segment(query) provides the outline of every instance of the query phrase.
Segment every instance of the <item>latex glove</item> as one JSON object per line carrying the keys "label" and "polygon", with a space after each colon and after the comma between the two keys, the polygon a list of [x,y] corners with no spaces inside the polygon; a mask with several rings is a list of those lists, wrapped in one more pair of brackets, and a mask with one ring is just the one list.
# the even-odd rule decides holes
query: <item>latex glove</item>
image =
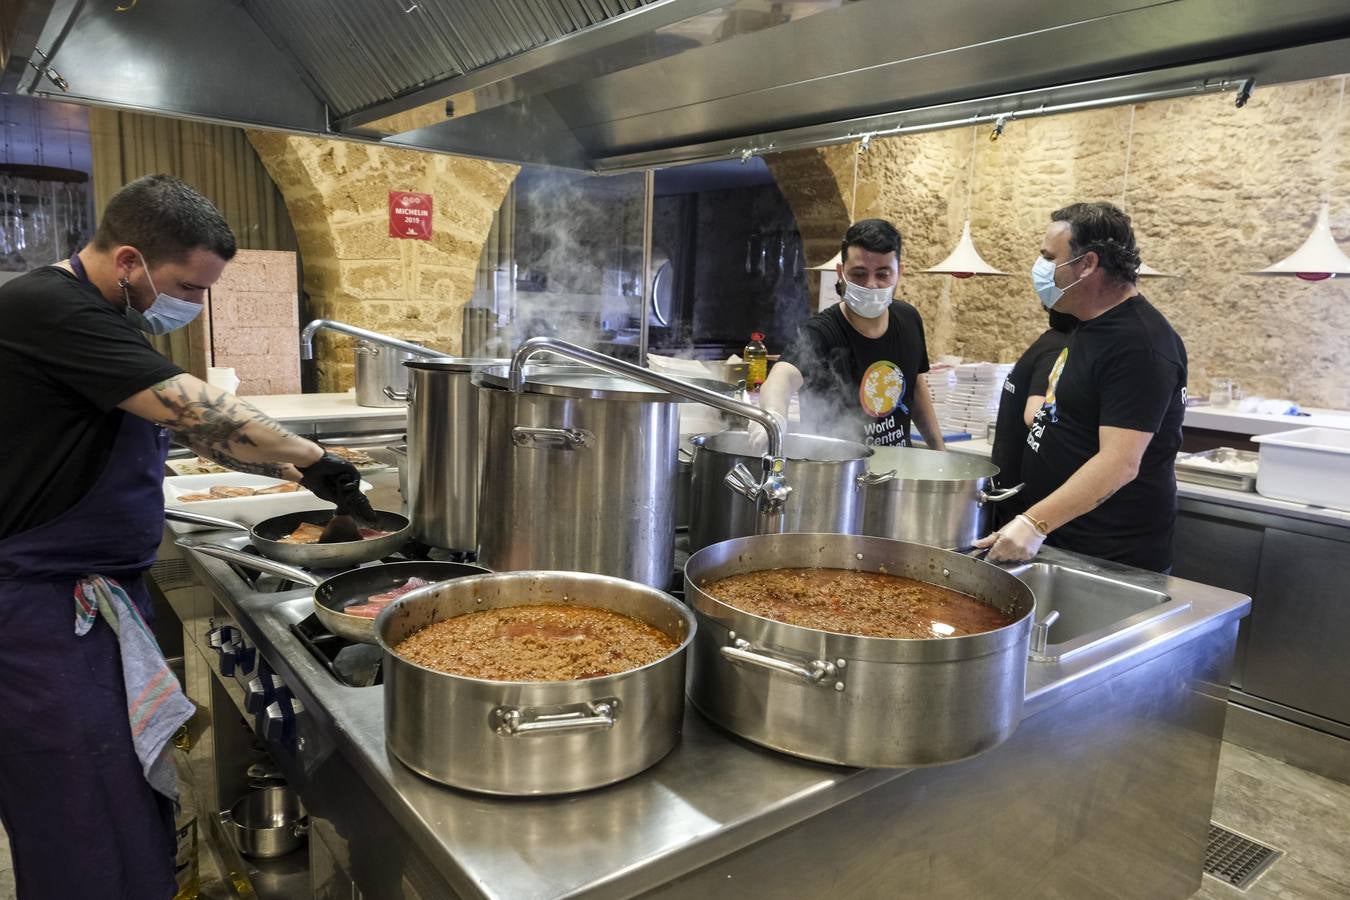
{"label": "latex glove", "polygon": [[317,496],[335,504],[339,515],[350,515],[367,522],[375,521],[375,513],[368,500],[360,490],[360,475],[352,463],[326,451],[315,463],[305,467],[299,467],[302,477],[300,483]]}
{"label": "latex glove", "polygon": [[[767,430],[761,425],[752,421],[748,426],[749,442],[753,452],[760,455],[767,454],[769,440]],[[785,436],[787,433],[788,422],[786,416],[771,410],[765,410],[778,422]]]}
{"label": "latex glove", "polygon": [[976,541],[975,548],[989,548],[984,560],[992,563],[1003,562],[1020,562],[1032,559],[1037,554],[1047,536],[1039,532],[1026,516],[1019,515],[999,530]]}

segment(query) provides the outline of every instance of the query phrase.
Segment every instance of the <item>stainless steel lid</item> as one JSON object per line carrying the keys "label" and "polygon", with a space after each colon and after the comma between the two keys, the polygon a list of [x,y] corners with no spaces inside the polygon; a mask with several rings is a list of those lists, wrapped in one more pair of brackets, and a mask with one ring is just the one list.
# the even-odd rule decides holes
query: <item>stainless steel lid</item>
{"label": "stainless steel lid", "polygon": [[430,371],[457,372],[469,372],[479,369],[492,366],[506,366],[510,364],[510,359],[494,358],[480,358],[438,357],[429,359],[417,358],[406,361],[404,365],[409,368]]}
{"label": "stainless steel lid", "polygon": [[[538,367],[526,367],[525,392],[576,398],[647,402],[678,402],[680,398],[648,385],[586,367],[569,366],[565,372],[554,366]],[[479,372],[474,376],[475,384],[509,390],[509,373],[507,367],[494,367]]]}
{"label": "stainless steel lid", "polygon": [[[788,434],[785,441],[784,456],[790,462],[843,462],[866,458],[872,455],[873,448],[860,443],[806,434]],[[704,435],[695,443],[703,449],[734,455],[759,458],[761,454],[751,445],[748,433],[744,431],[724,431],[716,434]]]}
{"label": "stainless steel lid", "polygon": [[896,474],[896,480],[925,481],[963,481],[993,477],[999,474],[999,468],[988,460],[968,454],[903,447],[876,447],[868,466],[869,470],[878,475],[894,470]]}

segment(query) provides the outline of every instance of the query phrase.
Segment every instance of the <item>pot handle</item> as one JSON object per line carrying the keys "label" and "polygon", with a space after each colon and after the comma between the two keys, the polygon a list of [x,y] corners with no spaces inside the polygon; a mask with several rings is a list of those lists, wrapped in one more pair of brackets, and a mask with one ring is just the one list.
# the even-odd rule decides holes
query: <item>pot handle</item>
{"label": "pot handle", "polygon": [[897,470],[893,469],[883,473],[874,473],[869,470],[860,475],[856,480],[858,487],[867,487],[875,485],[879,485],[894,480],[897,476]]}
{"label": "pot handle", "polygon": [[253,532],[251,527],[235,521],[199,513],[173,508],[165,508],[165,519],[185,523],[203,525],[215,528],[230,529],[250,534]]}
{"label": "pot handle", "polygon": [[594,434],[584,429],[574,428],[558,428],[523,426],[517,425],[511,429],[513,443],[522,448],[573,450],[591,446],[594,441]]}
{"label": "pot handle", "polygon": [[490,718],[496,732],[503,737],[520,737],[563,733],[607,730],[613,727],[618,717],[619,703],[618,699],[605,699],[582,704],[569,712],[529,715],[517,707],[500,707],[494,710]]}
{"label": "pot handle", "polygon": [[834,690],[842,692],[845,687],[841,670],[846,667],[846,661],[842,659],[832,662],[821,659],[812,660],[807,667],[769,654],[762,650],[756,650],[750,641],[737,637],[733,631],[727,635],[731,642],[728,646],[723,646],[720,651],[723,657],[734,664],[750,665],[799,678],[813,685],[831,685]]}
{"label": "pot handle", "polygon": [[1026,485],[1023,483],[1004,490],[991,493],[980,491],[978,495],[980,504],[1001,502],[1010,498],[1018,494]]}
{"label": "pot handle", "polygon": [[292,829],[293,835],[297,838],[303,838],[307,836],[309,831],[310,826],[308,816],[306,815],[297,820]]}
{"label": "pot handle", "polygon": [[391,386],[386,385],[383,389],[383,393],[386,398],[396,401],[407,402],[410,398],[410,392],[397,390]]}
{"label": "pot handle", "polygon": [[191,543],[177,540],[177,546],[209,556],[245,566],[251,569],[279,576],[310,587],[318,587],[323,580],[304,570],[279,562],[241,551],[208,543]]}

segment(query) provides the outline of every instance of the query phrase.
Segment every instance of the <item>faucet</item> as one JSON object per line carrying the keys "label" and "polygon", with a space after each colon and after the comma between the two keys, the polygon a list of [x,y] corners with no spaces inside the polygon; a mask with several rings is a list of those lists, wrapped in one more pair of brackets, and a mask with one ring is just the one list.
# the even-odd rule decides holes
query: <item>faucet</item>
{"label": "faucet", "polygon": [[424,357],[435,358],[447,356],[448,354],[409,342],[333,320],[317,319],[307,324],[302,331],[300,337],[300,359],[305,360],[313,360],[313,338],[315,333],[323,328],[344,333],[367,341]]}
{"label": "faucet", "polygon": [[717,393],[583,347],[554,338],[536,337],[524,341],[513,355],[509,372],[509,389],[518,394],[525,387],[525,365],[537,353],[550,352],[585,364],[623,378],[627,378],[752,421],[764,427],[768,436],[767,454],[762,457],[762,475],[757,483],[741,465],[741,474],[735,481],[728,475],[728,485],[757,504],[760,513],[759,532],[765,534],[781,532],[784,526],[783,506],[792,489],[784,478],[785,460],[784,455],[785,429],[772,414],[756,406],[734,400]]}

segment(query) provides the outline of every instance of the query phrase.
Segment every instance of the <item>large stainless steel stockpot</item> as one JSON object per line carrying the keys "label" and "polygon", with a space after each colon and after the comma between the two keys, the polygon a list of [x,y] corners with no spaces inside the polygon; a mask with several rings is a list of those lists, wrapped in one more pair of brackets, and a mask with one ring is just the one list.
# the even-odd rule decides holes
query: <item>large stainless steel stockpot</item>
{"label": "large stainless steel stockpot", "polygon": [[991,505],[1020,493],[1021,484],[1002,491],[993,491],[993,480],[1000,469],[987,460],[960,453],[912,448],[876,448],[863,481],[865,488],[861,533],[948,549],[967,548],[990,531]]}
{"label": "large stainless steel stockpot", "polygon": [[[783,507],[783,531],[808,532],[856,533],[860,530],[863,507],[862,476],[866,473],[872,448],[859,443],[802,434],[788,434],[785,440],[784,454],[789,462],[791,491]],[[751,473],[758,473],[762,458],[751,445],[746,431],[726,431],[692,438],[693,458],[690,490],[690,547],[695,550],[721,541],[758,533],[757,507],[727,481],[738,466]]]}
{"label": "large stainless steel stockpot", "polygon": [[409,379],[407,436],[408,490],[405,496],[409,506],[414,536],[430,546],[471,551],[477,546],[478,499],[485,441],[485,410],[478,391],[471,383],[472,372],[485,367],[505,365],[509,360],[469,358],[444,358],[432,360],[412,360],[405,364]]}
{"label": "large stainless steel stockpot", "polygon": [[505,377],[492,370],[475,374],[487,408],[487,447],[479,498],[478,563],[495,571],[558,569],[606,574],[664,588],[673,578],[674,508],[678,434],[676,397],[625,378],[591,372],[527,372],[523,392],[508,391]]}
{"label": "large stainless steel stockpot", "polygon": [[[829,534],[783,534],[746,537],[713,545],[692,554],[686,566],[686,597],[698,614],[689,697],[713,721],[750,741],[799,757],[852,766],[909,767],[949,763],[984,752],[1008,738],[1020,723],[1035,599],[1030,589],[1008,572],[970,557],[915,544],[870,537]],[[891,639],[839,634],[791,625],[747,613],[716,600],[703,589],[724,576],[785,567],[840,568],[905,576],[960,591],[1012,613],[1016,621],[1003,628],[975,635],[927,639]]]}
{"label": "large stainless steel stockpot", "polygon": [[420,358],[413,353],[365,340],[358,340],[355,345],[355,387],[357,404],[364,407],[403,407],[408,385],[408,375],[404,362]]}
{"label": "large stainless steel stockpot", "polygon": [[[387,747],[403,762],[426,777],[460,788],[495,794],[529,795],[566,793],[598,787],[635,775],[657,762],[676,745],[682,728],[686,653],[697,627],[689,609],[662,591],[616,578],[582,573],[534,571],[485,575],[419,589],[394,602],[376,619],[375,634],[384,651],[384,692]],[[661,660],[620,674],[561,682],[494,681],[438,672],[404,660],[393,649],[401,640],[425,626],[463,613],[528,604],[576,604],[606,609],[644,621],[674,639],[679,647]]]}

